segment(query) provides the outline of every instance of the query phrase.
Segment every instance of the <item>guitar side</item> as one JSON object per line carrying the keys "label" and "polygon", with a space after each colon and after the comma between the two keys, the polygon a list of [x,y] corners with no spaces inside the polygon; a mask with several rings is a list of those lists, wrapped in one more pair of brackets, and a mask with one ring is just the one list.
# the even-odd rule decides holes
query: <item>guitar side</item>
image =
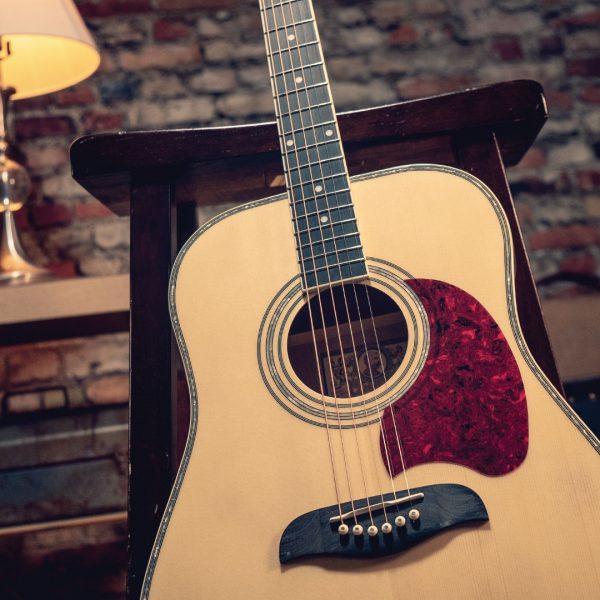
{"label": "guitar side", "polygon": [[[286,525],[305,512],[336,503],[325,431],[285,410],[268,390],[270,382],[260,364],[262,326],[275,297],[295,280],[297,266],[286,198],[270,199],[241,207],[217,219],[194,235],[177,260],[172,287],[172,315],[192,394],[192,421],[183,462],[159,532],[145,578],[142,597],[154,600],[205,598],[401,598],[596,598],[600,589],[600,463],[597,440],[546,380],[527,350],[517,320],[513,283],[510,231],[499,203],[483,185],[467,174],[447,167],[413,166],[374,174],[354,180],[352,190],[364,246],[372,274],[385,265],[396,265],[407,277],[442,280],[472,295],[487,309],[505,336],[518,365],[527,396],[529,449],[522,464],[504,476],[490,477],[456,464],[424,462],[406,471],[411,487],[451,482],[468,486],[484,500],[490,522],[448,530],[396,556],[372,560],[320,557],[280,566],[277,544]],[[350,465],[359,465],[362,458],[352,448],[356,434],[367,448],[379,444],[380,426],[372,425],[342,432]],[[368,456],[375,474],[366,484],[368,494],[376,495],[387,476],[384,463]],[[348,475],[349,488],[361,489],[361,469],[351,466]],[[414,352],[426,355],[427,326],[416,327],[421,343]],[[408,391],[420,368],[418,362],[404,374]],[[342,463],[340,443],[334,445],[334,461]],[[394,478],[399,489],[404,489],[404,475]],[[291,370],[284,355],[281,364]],[[307,387],[297,379],[299,391]]]}

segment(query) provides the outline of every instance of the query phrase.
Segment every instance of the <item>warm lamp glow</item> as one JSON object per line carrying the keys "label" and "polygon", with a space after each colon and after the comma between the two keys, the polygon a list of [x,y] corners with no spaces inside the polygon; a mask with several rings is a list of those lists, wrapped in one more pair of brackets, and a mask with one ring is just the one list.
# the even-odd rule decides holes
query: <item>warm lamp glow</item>
{"label": "warm lamp glow", "polygon": [[11,97],[15,100],[49,93],[70,86],[89,77],[99,66],[100,56],[91,37],[72,0],[0,0],[0,35],[3,54],[10,47],[10,54],[0,61],[0,88],[14,87],[17,92]]}

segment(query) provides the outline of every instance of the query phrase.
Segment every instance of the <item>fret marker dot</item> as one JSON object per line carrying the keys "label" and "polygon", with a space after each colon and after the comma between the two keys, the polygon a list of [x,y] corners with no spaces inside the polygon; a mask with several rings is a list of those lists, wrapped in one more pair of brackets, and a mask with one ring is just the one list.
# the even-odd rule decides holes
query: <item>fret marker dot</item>
{"label": "fret marker dot", "polygon": [[294,145],[294,141],[290,139],[286,142],[287,146],[291,146],[290,147]]}
{"label": "fret marker dot", "polygon": [[297,83],[301,83],[303,82],[303,78],[299,76],[295,78],[295,82]]}
{"label": "fret marker dot", "polygon": [[294,34],[290,34],[287,39],[290,41],[291,41],[295,40],[296,36]]}
{"label": "fret marker dot", "polygon": [[331,129],[327,129],[325,133],[327,137],[331,137],[333,134],[333,130]]}
{"label": "fret marker dot", "polygon": [[328,222],[328,220],[329,220],[327,216],[323,215],[320,219],[321,222],[324,223]]}
{"label": "fret marker dot", "polygon": [[323,191],[323,187],[319,185],[318,184],[315,188],[315,191],[318,193]]}

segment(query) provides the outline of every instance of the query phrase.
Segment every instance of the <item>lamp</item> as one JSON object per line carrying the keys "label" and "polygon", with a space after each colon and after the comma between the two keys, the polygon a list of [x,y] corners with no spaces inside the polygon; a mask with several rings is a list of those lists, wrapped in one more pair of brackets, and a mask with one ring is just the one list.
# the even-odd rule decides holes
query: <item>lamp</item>
{"label": "lamp", "polygon": [[99,67],[100,57],[93,40],[72,0],[0,0],[0,211],[3,223],[0,245],[0,284],[18,283],[46,277],[50,272],[31,263],[21,247],[13,213],[20,209],[27,198],[31,188],[30,180],[25,168],[9,156],[8,114],[10,101],[51,93],[75,84],[89,77]]}

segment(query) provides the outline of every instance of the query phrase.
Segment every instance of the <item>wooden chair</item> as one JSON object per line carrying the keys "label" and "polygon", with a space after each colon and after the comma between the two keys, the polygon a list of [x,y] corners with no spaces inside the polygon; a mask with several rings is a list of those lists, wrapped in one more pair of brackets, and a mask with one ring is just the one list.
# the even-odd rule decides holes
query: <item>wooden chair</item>
{"label": "wooden chair", "polygon": [[[189,416],[186,388],[173,339],[168,312],[167,291],[170,270],[176,252],[196,228],[196,206],[248,201],[283,191],[282,166],[275,123],[230,127],[92,135],[77,140],[70,151],[74,178],[116,214],[131,217],[131,388],[130,404],[129,565],[128,598],[138,600],[146,563],[185,441]],[[526,339],[536,359],[554,384],[560,385],[503,167],[517,164],[533,142],[547,117],[542,87],[531,81],[515,81],[383,107],[341,114],[339,120],[351,175],[412,163],[437,163],[459,167],[482,179],[498,197],[508,216],[515,244],[517,293],[520,319]]]}

